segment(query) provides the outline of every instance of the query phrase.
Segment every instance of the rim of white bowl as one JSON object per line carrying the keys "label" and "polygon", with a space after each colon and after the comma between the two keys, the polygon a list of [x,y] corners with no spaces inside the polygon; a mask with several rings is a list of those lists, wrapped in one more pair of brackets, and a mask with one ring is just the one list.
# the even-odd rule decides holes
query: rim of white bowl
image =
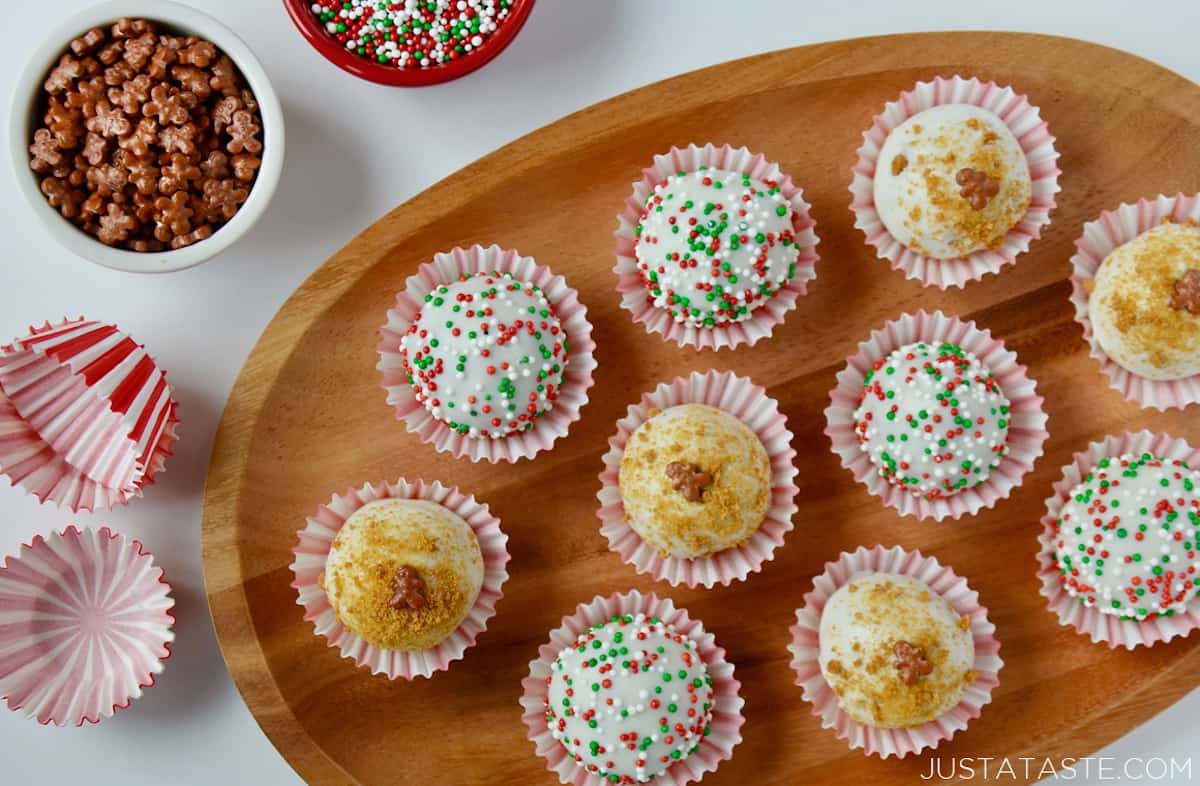
{"label": "rim of white bowl", "polygon": [[[167,273],[192,267],[214,257],[233,244],[255,224],[269,205],[281,176],[285,145],[282,107],[262,65],[242,39],[229,28],[204,12],[170,0],[107,0],[75,14],[56,26],[28,59],[16,83],[11,102],[9,125],[10,160],[16,184],[35,214],[58,244],[80,257],[108,268],[137,273]],[[73,39],[91,28],[112,23],[123,17],[144,18],[186,34],[193,34],[209,40],[230,57],[244,77],[259,104],[264,136],[261,166],[249,196],[236,215],[209,238],[180,249],[143,253],[108,247],[76,227],[51,207],[41,191],[38,176],[29,167],[28,146],[34,124],[34,107],[40,102],[44,78]]]}

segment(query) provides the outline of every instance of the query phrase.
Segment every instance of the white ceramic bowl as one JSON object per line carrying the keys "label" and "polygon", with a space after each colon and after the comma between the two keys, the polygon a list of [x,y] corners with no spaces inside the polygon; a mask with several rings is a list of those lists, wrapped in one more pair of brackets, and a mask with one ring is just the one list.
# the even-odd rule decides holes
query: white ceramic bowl
{"label": "white ceramic bowl", "polygon": [[[56,27],[30,58],[16,83],[9,120],[9,147],[16,183],[34,212],[58,242],[77,255],[109,268],[138,273],[157,273],[181,270],[211,259],[240,238],[264,213],[280,179],[285,149],[283,117],[279,101],[260,62],[237,35],[207,14],[168,0],[108,0],[72,16]],[[108,25],[123,17],[147,19],[177,33],[198,35],[212,42],[235,62],[259,103],[264,136],[261,166],[249,196],[236,215],[209,238],[183,248],[154,253],[141,253],[108,247],[73,225],[50,206],[41,192],[38,177],[30,168],[28,150],[42,93],[42,83],[71,40],[93,27]]]}

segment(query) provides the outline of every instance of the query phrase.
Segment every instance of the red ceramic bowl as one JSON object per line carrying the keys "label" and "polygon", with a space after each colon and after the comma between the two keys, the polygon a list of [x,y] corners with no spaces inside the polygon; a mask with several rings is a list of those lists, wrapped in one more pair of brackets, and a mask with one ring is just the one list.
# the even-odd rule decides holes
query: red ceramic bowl
{"label": "red ceramic bowl", "polygon": [[433,67],[404,69],[378,63],[348,51],[330,35],[311,10],[311,0],[283,0],[283,4],[293,22],[304,38],[330,62],[354,76],[380,84],[405,87],[427,86],[451,81],[473,72],[490,62],[508,46],[523,26],[532,10],[535,0],[513,0],[509,16],[481,46],[462,58]]}

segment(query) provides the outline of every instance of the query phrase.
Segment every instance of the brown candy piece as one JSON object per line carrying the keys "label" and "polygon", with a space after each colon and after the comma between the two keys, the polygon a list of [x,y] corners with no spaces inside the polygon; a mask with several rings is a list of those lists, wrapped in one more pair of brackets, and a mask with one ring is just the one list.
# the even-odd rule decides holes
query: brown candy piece
{"label": "brown candy piece", "polygon": [[154,81],[146,74],[140,74],[119,87],[109,88],[107,95],[109,102],[120,108],[128,116],[135,117],[141,113],[143,103],[147,101]]}
{"label": "brown candy piece", "polygon": [[161,124],[182,125],[188,122],[190,118],[188,108],[180,97],[179,92],[165,84],[158,84],[150,92],[150,101],[144,104],[143,111],[145,115],[153,117]]}
{"label": "brown candy piece", "polygon": [[124,168],[111,164],[106,164],[93,167],[87,171],[87,182],[90,190],[102,196],[109,196],[122,191],[129,181],[128,174]]}
{"label": "brown candy piece", "polygon": [[188,246],[211,237],[214,231],[211,225],[206,224],[196,228],[193,232],[186,235],[176,237],[171,240],[170,245],[172,249],[176,249]]}
{"label": "brown candy piece", "polygon": [[52,97],[47,104],[47,109],[44,119],[46,126],[51,132],[62,149],[67,150],[75,148],[84,134],[82,113],[69,107],[56,97]]}
{"label": "brown candy piece", "polygon": [[226,147],[229,152],[235,154],[245,152],[258,153],[262,151],[262,144],[257,137],[262,128],[254,120],[252,113],[247,110],[235,111],[227,130],[231,138]]}
{"label": "brown candy piece", "polygon": [[147,32],[140,36],[126,41],[124,50],[123,59],[136,71],[141,72],[150,60],[158,45],[157,37],[153,33]]}
{"label": "brown candy piece", "polygon": [[187,156],[179,153],[175,153],[168,156],[168,163],[162,167],[158,184],[159,192],[165,194],[188,190],[192,183],[199,181],[202,176],[201,169]]}
{"label": "brown candy piece", "polygon": [[244,102],[237,96],[226,96],[217,102],[212,112],[213,129],[219,134],[232,123],[236,113],[244,109]]}
{"label": "brown candy piece", "polygon": [[124,52],[124,43],[121,39],[111,42],[102,48],[97,56],[98,61],[105,66],[110,66],[122,59]]}
{"label": "brown candy piece", "polygon": [[408,609],[421,609],[426,605],[427,599],[425,594],[426,586],[424,581],[417,570],[411,566],[405,565],[398,569],[392,581],[392,586],[394,593],[388,604],[390,608],[397,610]]}
{"label": "brown candy piece", "polygon": [[680,462],[671,462],[666,467],[665,472],[672,485],[673,489],[682,493],[685,499],[691,502],[701,501],[704,490],[711,486],[714,479],[711,473],[705,472],[698,465]]}
{"label": "brown candy piece", "polygon": [[1170,305],[1173,309],[1187,312],[1194,315],[1200,315],[1200,270],[1192,268],[1188,270],[1178,279],[1174,283],[1172,288],[1173,292]]}
{"label": "brown candy piece", "polygon": [[210,41],[196,40],[179,50],[178,55],[179,62],[201,68],[208,68],[213,62],[217,54],[216,48]]}
{"label": "brown candy piece", "polygon": [[261,159],[252,154],[242,154],[234,156],[232,163],[234,176],[239,180],[245,182],[249,182],[253,181],[261,164]]}
{"label": "brown candy piece", "polygon": [[186,193],[180,191],[170,197],[160,196],[156,199],[154,205],[156,211],[154,237],[164,243],[169,242],[176,237],[188,234],[192,231],[191,219],[194,211],[189,207],[190,199]]}
{"label": "brown candy piece", "polygon": [[131,232],[135,231],[139,223],[119,205],[115,203],[109,203],[105,214],[101,215],[99,219],[99,229],[97,236],[102,243],[112,246],[127,240]]}
{"label": "brown candy piece", "polygon": [[30,166],[35,172],[42,173],[47,172],[61,165],[65,159],[61,152],[59,144],[50,130],[45,128],[40,128],[35,132],[33,142],[29,148],[31,157]]}
{"label": "brown candy piece", "polygon": [[58,63],[51,71],[43,85],[45,90],[52,95],[65,91],[84,75],[83,67],[79,60],[69,54],[63,54]]}
{"label": "brown candy piece", "polygon": [[76,38],[70,42],[69,47],[71,51],[75,56],[79,57],[92,53],[105,39],[104,31],[98,28],[92,28],[82,35]]}
{"label": "brown candy piece", "polygon": [[228,56],[222,55],[212,66],[211,70],[212,76],[209,83],[211,90],[219,92],[226,96],[234,96],[239,94],[240,88],[240,82],[235,65]]}
{"label": "brown candy piece", "polygon": [[81,80],[72,91],[66,95],[66,105],[70,108],[80,110],[85,118],[95,117],[97,103],[105,98],[107,87],[101,77],[95,77],[88,80]]}
{"label": "brown candy piece", "polygon": [[93,166],[98,166],[103,162],[106,156],[108,148],[108,143],[103,137],[93,132],[87,132],[81,155],[88,165]]}
{"label": "brown candy piece", "polygon": [[166,153],[178,152],[190,156],[196,152],[195,138],[197,129],[194,124],[189,123],[181,126],[167,126],[161,129],[158,135],[159,148]]}
{"label": "brown candy piece", "polygon": [[40,188],[51,206],[59,210],[62,215],[67,218],[75,218],[79,216],[81,206],[86,196],[84,192],[70,186],[66,181],[51,176],[42,180]]}
{"label": "brown candy piece", "polygon": [[120,39],[125,39],[138,37],[148,32],[154,32],[152,24],[143,19],[120,18],[111,28],[111,34],[113,38]]}
{"label": "brown candy piece", "polygon": [[955,181],[960,187],[960,194],[975,211],[983,210],[991,199],[998,194],[1000,185],[998,181],[993,180],[984,172],[968,168],[963,168],[956,173]]}
{"label": "brown candy piece", "polygon": [[177,64],[171,68],[171,75],[179,84],[184,91],[192,93],[199,99],[204,100],[210,97],[212,93],[207,72],[197,67]]}
{"label": "brown candy piece", "polygon": [[893,648],[894,660],[893,665],[900,672],[902,680],[906,685],[913,686],[922,678],[932,673],[933,665],[927,658],[925,649],[905,641],[897,641]]}
{"label": "brown candy piece", "polygon": [[97,103],[95,116],[86,120],[86,128],[106,138],[118,138],[130,133],[132,127],[129,120],[124,113],[110,104],[106,99]]}
{"label": "brown candy piece", "polygon": [[149,156],[151,148],[158,140],[158,127],[153,118],[143,117],[132,131],[126,135],[118,139],[118,146],[129,153],[135,158],[145,158]]}
{"label": "brown candy piece", "polygon": [[227,178],[231,174],[229,157],[222,151],[218,149],[210,152],[204,161],[201,162],[200,167],[205,178],[218,180]]}
{"label": "brown candy piece", "polygon": [[226,220],[232,219],[240,206],[248,197],[248,190],[240,186],[236,180],[209,180],[204,183],[203,191],[207,214],[211,216],[218,216]]}

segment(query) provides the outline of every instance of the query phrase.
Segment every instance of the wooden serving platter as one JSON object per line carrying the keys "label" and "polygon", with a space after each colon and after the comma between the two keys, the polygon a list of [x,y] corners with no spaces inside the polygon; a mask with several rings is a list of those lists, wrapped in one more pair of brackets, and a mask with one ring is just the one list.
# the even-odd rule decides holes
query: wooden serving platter
{"label": "wooden serving platter", "polygon": [[[1200,635],[1134,652],[1109,650],[1059,625],[1037,592],[1035,553],[1044,501],[1071,454],[1106,434],[1145,427],[1200,441],[1194,412],[1150,412],[1119,398],[1088,355],[1068,301],[1068,259],[1084,222],[1125,200],[1200,189],[1200,87],[1148,61],[1075,40],[1021,34],[943,33],[850,40],[775,52],[684,75],[596,105],[502,148],[388,214],[313,273],[273,319],[243,369],[225,410],[212,458],[204,511],[204,556],[209,604],[231,674],[267,735],[302,776],[313,783],[554,784],[520,723],[520,681],[550,631],[582,601],[632,588],[664,594],[702,620],[727,650],[746,699],[744,741],[705,786],[915,782],[930,755],[898,761],[864,757],[821,728],[794,683],[786,647],[794,610],[826,561],[861,544],[897,544],[935,556],[969,579],[996,624],[1005,664],[993,704],[936,756],[1085,756],[1168,706],[1200,681]],[[565,276],[587,306],[599,345],[597,382],[582,418],[552,452],[513,466],[468,463],[437,453],[395,422],[375,372],[377,330],[407,276],[437,251],[476,242],[518,249]],[[858,485],[830,451],[823,414],[836,373],[874,327],[918,308],[941,309],[988,327],[1018,353],[1046,397],[1050,433],[1045,456],[1012,497],[973,519],[938,524],[901,519]],[[673,588],[638,575],[605,546],[595,513],[601,455],[625,407],[661,381],[709,367],[749,375],[780,402],[800,452],[797,526],[761,575],[714,590]],[[919,80],[958,72],[1013,85],[1039,105],[1059,143],[1063,188],[1051,227],[1017,265],[957,292],[923,288],[876,258],[853,225],[847,188],[861,133],[884,104]],[[301,617],[288,568],[297,528],[333,491],[399,475],[454,483],[489,503],[511,538],[510,578],[496,616],[466,659],[428,680],[389,682],[338,657]],[[747,146],[777,161],[805,189],[821,240],[817,279],[771,340],[731,352],[687,351],[649,335],[618,307],[612,256],[614,219],[641,168],[670,146],[711,141]]]}

